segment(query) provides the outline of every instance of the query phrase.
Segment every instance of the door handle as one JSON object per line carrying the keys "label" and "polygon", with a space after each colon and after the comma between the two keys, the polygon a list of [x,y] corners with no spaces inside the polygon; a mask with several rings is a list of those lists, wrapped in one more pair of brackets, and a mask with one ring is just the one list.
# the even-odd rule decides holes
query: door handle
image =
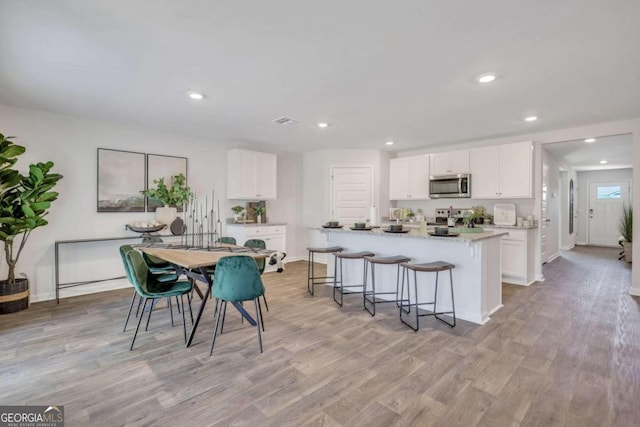
{"label": "door handle", "polygon": [[549,219],[545,219],[546,222],[551,222],[551,220]]}

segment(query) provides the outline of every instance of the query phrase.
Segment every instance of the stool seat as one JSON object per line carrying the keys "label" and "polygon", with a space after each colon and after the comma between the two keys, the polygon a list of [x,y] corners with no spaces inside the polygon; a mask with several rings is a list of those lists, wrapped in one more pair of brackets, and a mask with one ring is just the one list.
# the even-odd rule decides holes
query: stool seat
{"label": "stool seat", "polygon": [[321,253],[332,253],[341,252],[345,249],[343,248],[338,246],[335,246],[331,247],[309,247],[306,249],[310,252]]}
{"label": "stool seat", "polygon": [[396,264],[407,263],[410,259],[410,258],[400,255],[396,256],[392,256],[382,257],[383,256],[375,257],[376,256],[371,257],[367,257],[368,262],[375,264]]}
{"label": "stool seat", "polygon": [[420,272],[433,272],[444,271],[449,270],[455,268],[455,265],[446,262],[440,261],[435,261],[437,262],[421,263],[414,264],[410,263],[406,263],[402,264],[402,267],[412,270]]}
{"label": "stool seat", "polygon": [[358,252],[351,252],[337,253],[335,256],[339,258],[350,259],[360,259],[366,257],[374,257],[375,255],[374,253],[366,251],[362,251]]}

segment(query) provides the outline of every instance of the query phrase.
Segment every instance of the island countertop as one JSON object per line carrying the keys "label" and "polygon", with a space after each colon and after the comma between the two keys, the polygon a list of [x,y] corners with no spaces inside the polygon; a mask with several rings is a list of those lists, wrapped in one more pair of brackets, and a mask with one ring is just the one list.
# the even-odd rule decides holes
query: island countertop
{"label": "island countertop", "polygon": [[322,227],[312,228],[324,232],[347,233],[362,235],[382,235],[397,238],[411,238],[426,239],[441,240],[463,242],[474,242],[508,235],[508,231],[498,231],[498,228],[493,231],[485,231],[480,233],[466,232],[461,233],[457,236],[437,236],[428,234],[434,232],[433,227],[428,227],[426,232],[413,228],[405,228],[408,232],[399,233],[385,232],[383,228],[374,228],[371,230],[353,230],[350,225],[346,225],[341,228],[326,228]]}

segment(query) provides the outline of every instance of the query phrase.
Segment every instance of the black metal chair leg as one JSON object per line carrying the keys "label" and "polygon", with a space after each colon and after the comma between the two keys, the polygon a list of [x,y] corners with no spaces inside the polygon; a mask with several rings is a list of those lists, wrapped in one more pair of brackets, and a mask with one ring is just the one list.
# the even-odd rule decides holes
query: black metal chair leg
{"label": "black metal chair leg", "polygon": [[263,294],[263,299],[265,306],[266,310],[269,311],[269,309],[268,304],[266,299],[266,295]]}
{"label": "black metal chair leg", "polygon": [[222,321],[220,330],[220,334],[224,333],[223,332],[224,325],[226,316],[226,305],[225,303],[222,315]]}
{"label": "black metal chair leg", "polygon": [[187,340],[186,327],[186,319],[184,309],[184,304],[183,295],[181,295],[180,298],[181,307],[181,311],[183,323],[183,334],[185,343],[185,345]]}
{"label": "black metal chair leg", "polygon": [[[149,309],[149,313],[146,324],[145,329],[145,331],[148,331],[148,327],[149,323],[153,308],[154,308],[154,304],[156,301],[156,299],[154,298],[152,299],[151,300],[151,304]],[[143,306],[143,308],[142,312],[140,316],[142,319],[144,312],[145,308]]]}
{"label": "black metal chair leg", "polygon": [[139,317],[140,307],[142,303],[142,298],[139,298],[138,303],[138,304],[135,316],[137,319],[138,315]]}
{"label": "black metal chair leg", "polygon": [[[261,334],[260,327],[260,322],[256,322],[256,325],[258,333],[258,337],[260,353],[264,352],[263,351]],[[258,308],[258,306],[259,298],[255,298],[254,301],[255,310],[256,314],[257,317],[261,317],[261,312]]]}
{"label": "black metal chair leg", "polygon": [[263,333],[264,331],[264,323],[262,315],[261,305],[258,296],[258,308],[260,312],[260,317],[262,328]]}
{"label": "black metal chair leg", "polygon": [[172,308],[171,297],[169,297],[167,298],[169,309],[170,309],[171,325],[173,328],[174,326],[173,312]]}
{"label": "black metal chair leg", "polygon": [[214,329],[212,339],[210,351],[210,357],[212,354],[213,350],[217,333],[220,319],[220,313],[222,310],[222,304],[226,305],[226,301],[223,301],[219,299],[216,302],[216,317]]}
{"label": "black metal chair leg", "polygon": [[126,329],[132,310],[137,294],[138,293],[134,290],[131,300],[129,310],[124,324],[123,331],[124,333],[126,330]]}
{"label": "black metal chair leg", "polygon": [[[139,329],[142,319],[143,315],[141,314],[138,319],[137,327],[136,328],[132,341],[130,348],[130,351],[132,351]],[[144,309],[146,308],[147,298],[143,298],[141,297],[142,300],[144,300],[143,308],[143,312],[141,313],[144,313]]]}

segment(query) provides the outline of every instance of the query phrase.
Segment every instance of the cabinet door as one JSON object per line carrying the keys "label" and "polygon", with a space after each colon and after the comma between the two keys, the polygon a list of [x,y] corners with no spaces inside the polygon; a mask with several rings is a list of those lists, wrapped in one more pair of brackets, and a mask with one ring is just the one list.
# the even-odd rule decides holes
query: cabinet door
{"label": "cabinet door", "polygon": [[520,281],[526,279],[526,249],[524,241],[516,240],[510,240],[506,238],[503,238],[502,243],[502,270],[503,280],[507,281],[517,279]]}
{"label": "cabinet door", "polygon": [[450,153],[450,167],[451,173],[456,174],[465,173],[469,173],[470,169],[470,155],[469,150],[463,150]]}
{"label": "cabinet door", "polygon": [[257,180],[257,165],[256,152],[236,149],[228,152],[227,176],[228,180],[228,192],[227,197],[230,199],[255,199],[257,192],[256,184]]}
{"label": "cabinet door", "polygon": [[267,248],[271,250],[275,250],[286,253],[286,235],[271,235],[267,237],[266,236],[265,241]]}
{"label": "cabinet door", "polygon": [[501,198],[532,198],[532,147],[530,142],[524,142],[500,146],[500,170],[501,174],[499,194]]}
{"label": "cabinet door", "polygon": [[485,148],[475,149],[470,151],[470,163],[471,183],[472,187],[471,196],[474,199],[494,199],[499,197],[498,183],[499,175],[499,159],[500,151],[498,147],[487,147]]}
{"label": "cabinet door", "polygon": [[440,175],[448,175],[452,173],[451,160],[451,153],[438,153],[430,155],[430,174],[435,176]]}
{"label": "cabinet door", "polygon": [[429,199],[429,156],[409,157],[410,185],[410,192],[409,194],[411,199]]}
{"label": "cabinet door", "polygon": [[277,189],[277,156],[272,154],[264,153],[256,153],[257,178],[256,187],[257,189],[255,197],[262,200],[271,199],[276,199]]}
{"label": "cabinet door", "polygon": [[410,181],[409,158],[398,158],[390,160],[390,166],[389,197],[392,200],[402,200],[410,198]]}

